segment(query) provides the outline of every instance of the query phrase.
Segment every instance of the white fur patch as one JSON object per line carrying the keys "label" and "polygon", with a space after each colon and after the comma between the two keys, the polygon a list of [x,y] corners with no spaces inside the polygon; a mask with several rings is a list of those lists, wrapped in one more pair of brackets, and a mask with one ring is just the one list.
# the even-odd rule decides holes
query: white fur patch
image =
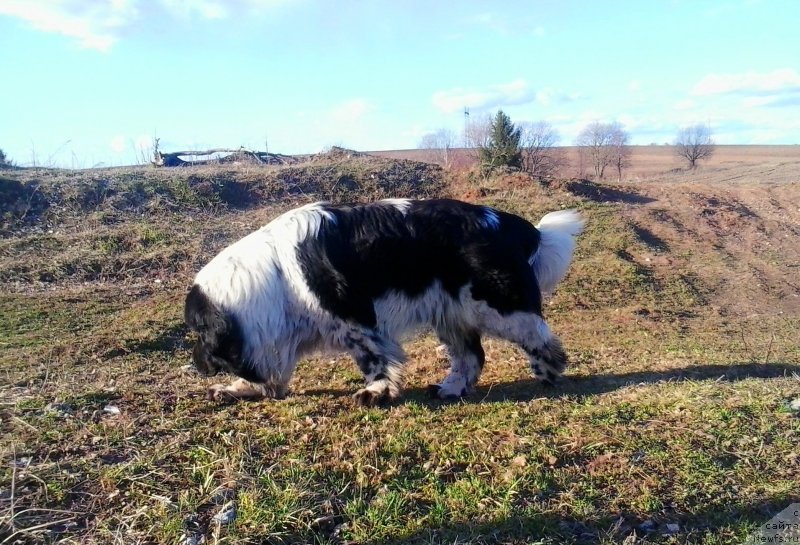
{"label": "white fur patch", "polygon": [[380,202],[392,205],[403,214],[405,215],[410,207],[411,203],[409,199],[399,198],[390,198],[386,199],[382,199]]}
{"label": "white fur patch", "polygon": [[255,362],[267,382],[288,383],[296,364],[298,347],[320,333],[317,327],[322,317],[327,315],[319,306],[319,302],[306,285],[295,252],[297,244],[309,236],[316,236],[324,220],[335,221],[335,217],[321,208],[321,203],[314,203],[284,213],[263,227],[224,249],[197,274],[195,281],[211,299],[223,309],[235,314],[242,328],[244,339],[244,358]]}
{"label": "white fur patch", "polygon": [[556,286],[565,276],[573,254],[576,243],[575,237],[581,233],[584,227],[584,221],[579,213],[573,209],[548,213],[542,218],[537,226],[541,236],[539,247],[529,261],[532,265],[541,290],[543,294],[549,294],[553,292]]}

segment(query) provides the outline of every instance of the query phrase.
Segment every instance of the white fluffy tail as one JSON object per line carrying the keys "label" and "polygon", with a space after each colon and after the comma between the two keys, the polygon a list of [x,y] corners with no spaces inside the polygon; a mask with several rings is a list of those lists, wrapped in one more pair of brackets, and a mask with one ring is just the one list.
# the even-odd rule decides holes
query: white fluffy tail
{"label": "white fluffy tail", "polygon": [[557,285],[564,277],[571,261],[576,242],[574,238],[584,230],[584,220],[576,210],[554,211],[545,215],[536,226],[541,235],[539,247],[530,260],[542,294],[551,294]]}

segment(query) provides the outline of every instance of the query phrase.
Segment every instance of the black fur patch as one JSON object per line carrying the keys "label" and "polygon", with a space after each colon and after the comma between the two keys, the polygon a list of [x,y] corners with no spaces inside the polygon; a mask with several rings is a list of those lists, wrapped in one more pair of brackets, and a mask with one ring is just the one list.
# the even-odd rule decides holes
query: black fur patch
{"label": "black fur patch", "polygon": [[301,241],[297,248],[297,256],[307,283],[327,311],[370,328],[377,325],[373,301],[394,289],[412,298],[420,295],[438,279],[451,296],[456,297],[463,286],[471,282],[473,299],[484,301],[503,315],[522,310],[541,314],[541,294],[528,260],[539,245],[539,233],[529,222],[513,214],[453,200],[412,201],[404,214],[391,203],[324,207],[336,220],[323,220],[318,235]]}
{"label": "black fur patch", "polygon": [[549,354],[547,362],[553,369],[559,373],[563,373],[568,364],[568,358],[566,353],[558,340],[551,342],[546,345],[547,350]]}
{"label": "black fur patch", "polygon": [[483,369],[485,362],[485,353],[482,347],[480,334],[476,332],[473,332],[466,337],[467,346],[466,346],[467,350],[475,355],[480,369]]}
{"label": "black fur patch", "polygon": [[194,285],[186,298],[184,312],[185,322],[190,329],[198,333],[200,339],[196,342],[193,352],[193,364],[202,375],[211,376],[221,371],[227,372],[253,382],[262,382],[251,366],[242,360],[243,344],[243,337],[241,329],[235,317],[214,305],[198,285]]}

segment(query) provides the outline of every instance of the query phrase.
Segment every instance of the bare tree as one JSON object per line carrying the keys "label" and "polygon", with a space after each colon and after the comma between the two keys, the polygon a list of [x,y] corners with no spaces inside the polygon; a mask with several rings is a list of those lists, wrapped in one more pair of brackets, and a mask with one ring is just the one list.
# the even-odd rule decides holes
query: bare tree
{"label": "bare tree", "polygon": [[564,164],[563,154],[555,147],[560,139],[558,132],[548,123],[544,121],[520,123],[521,135],[520,145],[523,153],[523,168],[533,176],[540,179],[551,176]]}
{"label": "bare tree", "polygon": [[620,123],[616,122],[611,124],[611,145],[612,165],[617,169],[618,179],[621,182],[623,169],[628,168],[630,164],[631,149],[629,145],[629,135]]}
{"label": "bare tree", "polygon": [[697,161],[708,158],[713,155],[715,148],[710,127],[704,124],[697,124],[680,129],[675,142],[676,153],[679,157],[687,161],[690,169],[694,169],[697,165]]}
{"label": "bare tree", "polygon": [[479,159],[480,151],[488,148],[491,140],[492,128],[492,117],[489,113],[485,113],[471,117],[465,129],[465,146],[469,151],[470,155],[475,159]]}
{"label": "bare tree", "polygon": [[627,147],[628,135],[619,122],[607,123],[593,122],[586,126],[579,134],[576,140],[576,145],[580,147],[579,151],[592,165],[596,179],[602,179],[606,168],[610,166],[617,166],[621,177],[621,171],[625,167],[630,153]]}
{"label": "bare tree", "polygon": [[448,169],[452,166],[453,156],[452,152],[456,142],[456,136],[454,132],[448,129],[443,128],[431,133],[424,135],[420,141],[419,148],[428,151],[432,161],[440,165],[446,169]]}

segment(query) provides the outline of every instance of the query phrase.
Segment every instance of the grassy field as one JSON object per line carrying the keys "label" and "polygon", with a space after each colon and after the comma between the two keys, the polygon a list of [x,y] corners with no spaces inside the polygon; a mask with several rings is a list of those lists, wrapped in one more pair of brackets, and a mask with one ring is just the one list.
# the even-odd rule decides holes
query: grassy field
{"label": "grassy field", "polygon": [[[139,169],[82,172],[0,171],[3,221],[0,242],[0,543],[358,544],[599,543],[738,543],[777,512],[800,499],[800,417],[789,404],[800,396],[800,161],[750,166],[732,183],[727,169],[661,175],[638,183],[606,184],[575,180],[540,186],[520,176],[477,182],[416,164],[359,157],[327,160],[292,168],[237,166],[161,170]],[[570,274],[546,306],[547,320],[564,341],[572,362],[563,383],[548,390],[530,379],[525,356],[505,342],[486,340],[487,366],[476,394],[459,402],[429,401],[424,388],[444,376],[447,366],[429,335],[408,341],[410,362],[404,399],[386,408],[358,409],[350,398],[361,380],[355,365],[343,356],[302,361],[285,400],[227,405],[207,402],[204,389],[212,383],[188,370],[190,341],[182,322],[182,301],[194,273],[221,248],[290,207],[315,199],[360,200],[386,196],[443,196],[468,197],[537,220],[546,211],[577,206],[589,219]]]}

